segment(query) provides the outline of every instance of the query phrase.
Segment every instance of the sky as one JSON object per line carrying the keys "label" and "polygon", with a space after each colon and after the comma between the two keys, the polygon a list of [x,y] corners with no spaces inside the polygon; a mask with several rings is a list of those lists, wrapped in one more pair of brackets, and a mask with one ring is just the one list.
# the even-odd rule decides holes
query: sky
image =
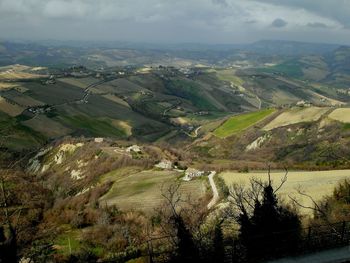
{"label": "sky", "polygon": [[230,44],[247,43],[265,39],[272,39],[344,44],[350,44],[350,0],[0,0],[0,39],[6,39],[49,40],[47,39],[64,40],[105,41],[122,41],[156,43],[191,43]]}

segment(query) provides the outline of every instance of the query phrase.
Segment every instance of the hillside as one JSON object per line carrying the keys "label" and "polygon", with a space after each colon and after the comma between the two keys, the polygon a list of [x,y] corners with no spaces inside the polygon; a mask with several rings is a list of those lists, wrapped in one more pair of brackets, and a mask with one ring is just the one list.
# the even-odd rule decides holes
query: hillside
{"label": "hillside", "polygon": [[[308,107],[295,107],[297,108],[285,109],[280,110],[263,121],[257,121],[247,129],[243,130],[239,133],[232,133],[230,137],[220,139],[215,136],[208,136],[204,139],[195,141],[191,147],[191,151],[195,154],[197,154],[199,159],[204,158],[209,159],[229,159],[234,162],[230,164],[225,162],[213,161],[212,166],[217,165],[217,169],[227,169],[230,165],[236,166],[237,169],[246,166],[253,169],[260,167],[259,162],[263,162],[270,161],[280,167],[284,165],[291,167],[306,169],[329,169],[335,167],[347,168],[350,164],[349,155],[350,136],[349,129],[349,121],[346,115],[348,108],[343,109]],[[242,162],[239,165],[238,159]]]}

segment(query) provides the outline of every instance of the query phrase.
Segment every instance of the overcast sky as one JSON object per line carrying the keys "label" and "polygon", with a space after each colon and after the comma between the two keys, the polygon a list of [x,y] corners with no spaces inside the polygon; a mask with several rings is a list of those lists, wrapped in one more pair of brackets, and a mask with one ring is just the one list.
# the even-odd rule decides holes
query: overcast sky
{"label": "overcast sky", "polygon": [[199,43],[245,43],[263,39],[275,39],[350,44],[350,0],[0,0],[0,39],[26,39],[35,40],[40,39],[75,40],[114,40],[118,41],[178,43],[192,42]]}

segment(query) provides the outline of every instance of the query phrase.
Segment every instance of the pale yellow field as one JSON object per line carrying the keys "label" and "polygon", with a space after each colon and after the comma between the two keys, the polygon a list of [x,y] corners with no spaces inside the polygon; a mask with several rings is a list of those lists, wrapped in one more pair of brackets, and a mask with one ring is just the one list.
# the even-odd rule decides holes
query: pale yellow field
{"label": "pale yellow field", "polygon": [[28,66],[21,65],[15,64],[17,65],[13,65],[2,67],[0,67],[0,79],[9,80],[29,79],[38,78],[43,77],[43,75],[37,74],[37,71],[45,68],[32,68]]}
{"label": "pale yellow field", "polygon": [[118,120],[112,120],[112,125],[115,126],[115,127],[120,129],[121,128],[123,129],[127,136],[131,136],[132,134],[132,126],[128,123],[124,121]]}
{"label": "pale yellow field", "polygon": [[304,108],[294,108],[286,111],[282,113],[264,127],[263,129],[268,131],[279,127],[287,126],[293,124],[304,122],[311,122],[319,120],[329,109],[330,108],[324,107],[325,108],[317,107],[308,107]]}
{"label": "pale yellow field", "polygon": [[0,111],[4,112],[9,115],[13,117],[14,117],[20,114],[24,111],[25,108],[20,106],[19,105],[10,103],[2,97],[0,95]]}
{"label": "pale yellow field", "polygon": [[[332,194],[334,188],[341,180],[350,179],[350,170],[332,170],[330,171],[293,171],[289,172],[287,181],[283,186],[278,193],[286,202],[290,202],[292,200],[287,196],[289,195],[297,199],[302,204],[305,206],[312,206],[313,204],[311,200],[298,194],[297,190],[300,189],[313,197],[317,201],[321,200],[324,196]],[[258,178],[265,181],[269,180],[266,172],[239,173],[235,172],[222,172],[220,175],[228,186],[232,185],[234,183],[243,184],[247,184],[251,178]],[[272,172],[271,175],[274,187],[278,187],[285,173],[283,172]],[[301,213],[308,214],[312,212],[310,209],[301,209]]]}
{"label": "pale yellow field", "polygon": [[128,108],[130,108],[130,106],[127,102],[116,96],[112,94],[104,94],[106,95],[101,95],[105,98],[112,101],[124,106]]}
{"label": "pale yellow field", "polygon": [[188,120],[182,117],[178,117],[176,118],[170,118],[170,120],[174,123],[181,125],[187,124],[188,122]]}
{"label": "pale yellow field", "polygon": [[350,108],[339,108],[330,113],[328,117],[334,120],[335,120],[346,123],[350,123]]}
{"label": "pale yellow field", "polygon": [[0,90],[4,90],[14,88],[18,86],[17,84],[13,83],[4,82],[0,82]]}

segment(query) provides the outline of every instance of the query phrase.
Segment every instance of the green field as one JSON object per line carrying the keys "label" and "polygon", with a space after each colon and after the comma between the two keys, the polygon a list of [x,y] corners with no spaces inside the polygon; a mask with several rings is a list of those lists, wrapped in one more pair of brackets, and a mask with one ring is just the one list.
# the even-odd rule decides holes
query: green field
{"label": "green field", "polygon": [[232,117],[215,130],[214,133],[217,137],[222,138],[223,138],[227,137],[244,130],[258,122],[262,120],[274,112],[275,112],[275,109],[264,109],[264,110],[253,112],[235,116]]}
{"label": "green field", "polygon": [[5,147],[12,151],[21,151],[26,149],[30,149],[39,147],[47,140],[44,136],[30,128],[23,125],[15,118],[13,118],[1,112],[0,113],[0,146]]}

